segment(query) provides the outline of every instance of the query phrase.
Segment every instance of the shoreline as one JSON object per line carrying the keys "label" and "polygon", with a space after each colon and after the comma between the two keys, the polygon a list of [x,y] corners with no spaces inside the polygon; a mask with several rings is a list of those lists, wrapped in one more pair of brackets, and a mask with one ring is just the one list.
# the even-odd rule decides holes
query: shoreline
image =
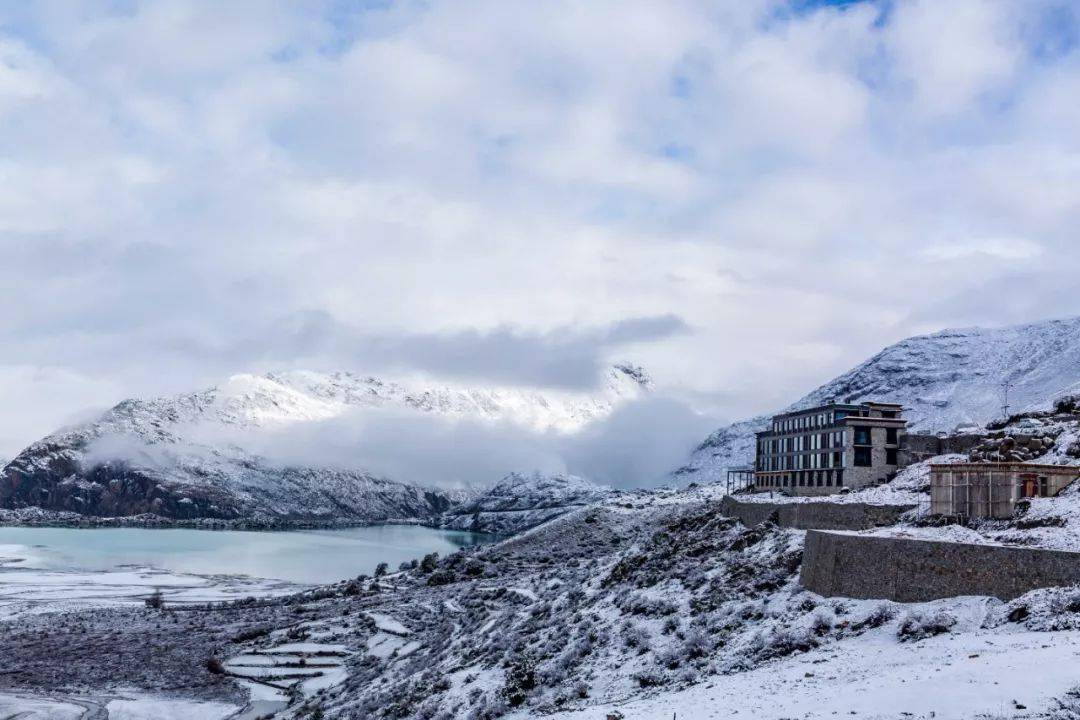
{"label": "shoreline", "polygon": [[35,508],[20,510],[10,510],[0,509],[0,527],[47,527],[81,529],[128,528],[151,529],[191,529],[198,530],[270,532],[308,530],[343,529],[358,527],[372,527],[388,525],[414,525],[440,530],[454,530],[442,526],[433,520],[417,518],[389,518],[377,520],[330,519],[320,520],[290,520],[271,518],[244,518],[230,519],[208,518],[177,519],[154,515],[117,516],[113,517],[87,516],[69,512],[46,511]]}

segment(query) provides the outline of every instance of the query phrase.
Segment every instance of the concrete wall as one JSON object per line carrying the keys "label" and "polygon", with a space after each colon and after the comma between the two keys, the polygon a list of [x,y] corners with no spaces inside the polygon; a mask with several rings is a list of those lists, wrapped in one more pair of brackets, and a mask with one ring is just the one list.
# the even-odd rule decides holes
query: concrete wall
{"label": "concrete wall", "polygon": [[858,530],[895,524],[901,514],[913,508],[913,505],[897,506],[870,505],[861,503],[847,503],[843,504],[827,502],[781,503],[740,502],[728,495],[722,500],[721,511],[725,516],[734,517],[749,526],[760,524],[774,511],[778,513],[780,526],[801,529],[833,529]]}
{"label": "concrete wall", "polygon": [[964,595],[987,595],[1009,600],[1037,588],[1080,583],[1080,553],[1039,549],[968,544],[898,538],[862,536],[811,530],[807,533],[801,572],[801,584],[808,589],[827,597],[875,598],[906,602],[917,602]]}

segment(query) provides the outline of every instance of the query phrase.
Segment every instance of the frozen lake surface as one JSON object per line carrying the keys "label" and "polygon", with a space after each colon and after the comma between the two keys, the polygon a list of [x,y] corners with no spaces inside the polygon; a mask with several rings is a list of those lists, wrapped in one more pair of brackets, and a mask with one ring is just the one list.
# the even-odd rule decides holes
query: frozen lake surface
{"label": "frozen lake surface", "polygon": [[76,529],[70,528],[0,527],[0,570],[10,578],[11,571],[112,572],[135,568],[204,576],[227,575],[309,584],[333,582],[373,572],[378,563],[385,562],[395,571],[400,563],[433,552],[443,555],[482,541],[489,536],[408,525],[387,525],[341,529],[268,532],[125,528]]}

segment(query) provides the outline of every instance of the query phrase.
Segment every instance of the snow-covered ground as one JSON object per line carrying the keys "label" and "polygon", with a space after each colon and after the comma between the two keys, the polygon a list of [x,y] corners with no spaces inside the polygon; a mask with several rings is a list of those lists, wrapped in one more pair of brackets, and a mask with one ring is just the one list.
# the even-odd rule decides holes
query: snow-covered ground
{"label": "snow-covered ground", "polygon": [[[746,672],[716,677],[694,686],[623,703],[592,706],[586,712],[571,711],[552,714],[550,720],[583,720],[618,713],[627,720],[652,720],[677,716],[678,720],[713,720],[723,718],[751,718],[755,720],[828,719],[853,716],[867,720],[929,720],[969,720],[973,718],[1044,718],[1059,706],[1057,701],[1080,683],[1080,632],[1062,632],[1050,637],[1043,633],[982,630],[937,636],[913,643],[898,644],[887,628],[881,628],[864,637],[815,650]],[[510,718],[536,717],[519,712]]]}
{"label": "snow-covered ground", "polygon": [[92,609],[122,605],[140,606],[157,590],[170,604],[181,605],[217,602],[255,596],[270,597],[296,592],[300,586],[279,581],[229,576],[203,576],[168,572],[146,568],[129,568],[110,571],[98,571],[21,569],[9,566],[0,569],[0,620],[9,620],[29,614]]}
{"label": "snow-covered ground", "polygon": [[215,702],[200,702],[159,698],[155,697],[135,695],[131,697],[122,697],[111,700],[105,706],[109,720],[223,720],[235,714],[240,709],[237,705]]}
{"label": "snow-covered ground", "polygon": [[821,496],[791,496],[776,492],[740,493],[736,498],[741,502],[772,503],[813,503],[824,502],[840,504],[860,503],[874,505],[906,505],[925,506],[929,500],[930,474],[930,463],[941,464],[967,462],[967,456],[955,454],[936,456],[924,462],[917,463],[901,470],[893,480],[885,484],[871,486],[850,492]]}
{"label": "snow-covered ground", "polygon": [[100,697],[74,695],[61,697],[37,697],[30,695],[0,693],[0,718],[7,720],[90,720],[97,718],[104,720],[224,720],[233,716],[240,710],[240,706],[217,702],[204,702],[156,697],[135,693],[123,693],[118,696]]}

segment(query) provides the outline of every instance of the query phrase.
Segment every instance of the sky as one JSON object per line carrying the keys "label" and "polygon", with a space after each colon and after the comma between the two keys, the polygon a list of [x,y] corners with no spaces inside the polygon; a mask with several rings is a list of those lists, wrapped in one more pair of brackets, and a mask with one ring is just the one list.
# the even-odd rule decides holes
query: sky
{"label": "sky", "polygon": [[809,0],[513,1],[154,2],[57,0],[0,5],[0,458],[45,434],[127,398],[174,393],[212,385],[233,374],[302,368],[430,377],[453,383],[589,389],[612,360],[646,366],[662,393],[719,422],[780,408],[894,341],[947,327],[1006,324],[1080,314],[1075,278],[1080,274],[1080,6],[1069,0],[904,0],[822,3]]}

